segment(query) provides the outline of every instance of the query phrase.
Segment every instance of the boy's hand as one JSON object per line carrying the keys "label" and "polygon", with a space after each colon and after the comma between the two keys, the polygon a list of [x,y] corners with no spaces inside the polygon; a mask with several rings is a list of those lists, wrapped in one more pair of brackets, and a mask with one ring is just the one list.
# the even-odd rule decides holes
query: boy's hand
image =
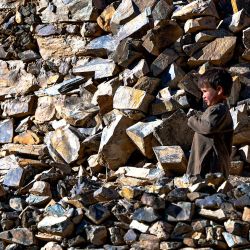
{"label": "boy's hand", "polygon": [[188,118],[196,114],[197,112],[197,111],[193,109],[189,109],[189,110],[187,114],[187,118]]}

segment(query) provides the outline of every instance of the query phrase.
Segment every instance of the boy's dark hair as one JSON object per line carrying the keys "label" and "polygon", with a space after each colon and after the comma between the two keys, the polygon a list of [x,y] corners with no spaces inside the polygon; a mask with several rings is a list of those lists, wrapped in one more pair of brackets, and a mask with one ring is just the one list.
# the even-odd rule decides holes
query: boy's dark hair
{"label": "boy's dark hair", "polygon": [[212,68],[210,69],[209,69],[199,78],[198,83],[198,87],[200,88],[205,86],[209,86],[213,88],[213,89],[217,89],[218,86],[221,86],[223,89],[223,94],[228,97],[229,95],[230,97],[231,90],[233,83],[231,75],[225,69],[221,68]]}

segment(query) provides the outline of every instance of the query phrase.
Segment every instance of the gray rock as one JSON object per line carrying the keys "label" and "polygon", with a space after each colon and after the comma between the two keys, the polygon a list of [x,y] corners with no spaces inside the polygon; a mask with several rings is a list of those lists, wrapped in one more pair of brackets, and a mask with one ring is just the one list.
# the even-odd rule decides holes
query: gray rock
{"label": "gray rock", "polygon": [[99,246],[105,245],[104,244],[106,243],[108,234],[107,230],[105,226],[88,226],[85,228],[86,236],[87,234],[87,239],[93,244]]}
{"label": "gray rock", "polygon": [[159,216],[152,207],[143,207],[145,208],[140,208],[136,210],[135,211],[132,216],[132,219],[136,220],[140,222],[148,222],[150,223],[155,221],[159,219]]}
{"label": "gray rock", "polygon": [[166,209],[166,220],[172,222],[191,221],[192,218],[194,214],[194,204],[193,204],[189,202],[179,202],[175,204],[175,203],[170,204]]}
{"label": "gray rock", "polygon": [[183,239],[191,236],[193,232],[193,230],[192,226],[182,222],[178,222],[174,228],[172,233],[171,234],[171,239],[176,240],[183,240]]}
{"label": "gray rock", "polygon": [[173,229],[173,226],[170,224],[166,222],[162,221],[157,221],[149,228],[149,232],[154,235],[156,235],[159,240],[163,241],[168,240]]}
{"label": "gray rock", "polygon": [[[187,121],[188,119],[185,113],[182,109],[180,109],[163,121],[163,123],[154,130],[154,135],[161,145],[168,146],[180,145],[183,149],[184,150],[188,150],[192,144],[193,132],[187,125]],[[181,136],[184,135],[186,136]]]}
{"label": "gray rock", "polygon": [[38,36],[40,36],[44,37],[52,35],[56,35],[60,34],[62,30],[54,25],[52,24],[45,24],[41,25],[37,25],[35,31]]}
{"label": "gray rock", "polygon": [[166,48],[152,63],[150,67],[150,69],[155,77],[159,75],[172,63],[178,58],[178,54],[172,49]]}
{"label": "gray rock", "polygon": [[159,147],[154,147],[153,149],[161,168],[168,174],[174,174],[172,173],[179,174],[184,174],[186,170],[187,161],[185,157],[184,153],[180,146],[157,146]]}
{"label": "gray rock", "polygon": [[85,214],[91,221],[98,225],[108,218],[111,214],[109,210],[101,204],[94,204],[96,205],[91,205],[87,210],[86,208]]}
{"label": "gray rock", "polygon": [[13,128],[14,130],[14,120],[12,119],[7,119],[0,122],[0,143],[8,143],[12,142],[14,133]]}
{"label": "gray rock", "polygon": [[33,115],[35,112],[36,104],[36,100],[35,96],[23,96],[19,98],[6,100],[6,101],[1,103],[1,107],[3,111],[2,116],[5,117],[9,116],[12,117],[24,117],[29,115]]}
{"label": "gray rock", "polygon": [[164,209],[165,207],[165,200],[163,198],[159,197],[156,195],[144,192],[141,198],[141,202],[145,205],[149,207],[153,207],[152,208],[157,210],[160,209]]}
{"label": "gray rock", "polygon": [[158,21],[168,19],[170,19],[172,13],[174,9],[173,5],[171,5],[165,1],[163,0],[161,0],[157,2],[152,12],[152,14],[154,21]]}
{"label": "gray rock", "polygon": [[147,34],[144,36],[143,40],[144,40],[142,45],[148,52],[156,56],[159,56],[162,51],[168,46],[174,43],[183,33],[183,31],[181,27],[174,21],[168,20],[166,20],[161,22],[152,29],[147,31]]}
{"label": "gray rock", "polygon": [[137,240],[139,236],[138,235],[133,229],[129,229],[124,236],[124,240],[127,244],[131,244]]}
{"label": "gray rock", "polygon": [[227,232],[231,234],[240,236],[244,238],[248,238],[249,226],[249,224],[248,223],[237,220],[229,220],[225,222],[224,221],[224,225]]}
{"label": "gray rock", "polygon": [[25,246],[30,246],[34,244],[35,243],[35,239],[33,234],[29,229],[25,228],[16,228],[18,229],[13,229],[8,231],[4,231],[0,233],[0,239],[7,243],[16,243]]}
{"label": "gray rock", "polygon": [[125,233],[126,232],[122,229],[118,227],[111,227],[110,229],[109,227],[110,239],[112,243],[112,244],[117,245],[121,245],[125,243],[123,238]]}
{"label": "gray rock", "polygon": [[72,235],[74,228],[74,224],[65,216],[58,217],[50,216],[45,216],[37,225],[37,227],[39,231],[53,234],[65,237],[68,237]]}
{"label": "gray rock", "polygon": [[117,115],[114,121],[108,126],[106,126],[103,130],[99,150],[99,155],[101,156],[100,163],[106,165],[111,169],[115,170],[120,166],[124,165],[132,153],[135,149],[135,147],[129,138],[126,133],[126,129],[135,122],[130,119],[121,115]]}
{"label": "gray rock", "polygon": [[113,189],[104,187],[102,187],[98,189],[93,193],[94,198],[98,201],[102,202],[103,201],[107,201],[114,200],[119,198],[119,195],[117,191]]}
{"label": "gray rock", "polygon": [[94,58],[92,60],[88,61],[78,61],[76,66],[73,69],[73,73],[76,74],[82,74],[86,76],[94,76],[95,79],[100,79],[102,78],[114,76],[118,71],[116,64],[111,60],[110,59]]}
{"label": "gray rock", "polygon": [[172,190],[167,194],[167,201],[172,202],[170,203],[175,203],[181,201],[187,201],[187,193],[189,192],[188,188],[176,188]]}
{"label": "gray rock", "polygon": [[122,26],[119,30],[117,34],[117,39],[120,41],[139,32],[139,31],[141,32],[147,28],[150,22],[149,17],[148,17],[151,13],[152,12],[148,9],[145,9],[142,13],[131,20]]}
{"label": "gray rock", "polygon": [[249,243],[249,241],[245,238],[235,235],[225,232],[222,233],[229,248],[237,246],[248,245]]}
{"label": "gray rock", "polygon": [[15,167],[11,168],[10,168],[4,177],[3,184],[6,186],[11,187],[18,188],[22,187],[24,179],[24,173],[25,175],[24,169],[18,166]]}
{"label": "gray rock", "polygon": [[47,196],[35,195],[32,194],[28,196],[25,201],[30,205],[35,206],[43,206],[47,204],[48,204],[51,199],[51,196]]}
{"label": "gray rock", "polygon": [[125,0],[121,2],[115,11],[110,21],[110,28],[113,34],[115,34],[118,32],[122,25],[126,24],[128,22],[133,19],[136,15],[136,10],[132,0]]}
{"label": "gray rock", "polygon": [[[59,163],[70,163],[76,160],[79,156],[80,144],[79,139],[67,126],[65,127],[56,129],[56,130],[47,134],[45,139],[44,139],[49,151],[49,152],[54,160]],[[59,145],[58,141],[60,141]]]}

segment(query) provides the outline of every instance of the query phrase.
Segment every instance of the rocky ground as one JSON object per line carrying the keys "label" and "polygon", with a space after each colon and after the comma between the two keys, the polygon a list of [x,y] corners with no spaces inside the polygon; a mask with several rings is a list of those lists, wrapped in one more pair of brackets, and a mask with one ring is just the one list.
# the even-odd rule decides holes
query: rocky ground
{"label": "rocky ground", "polygon": [[[231,0],[232,4],[214,0],[179,1],[165,0],[104,0],[51,0],[29,1],[1,0],[0,5],[0,154],[0,249],[14,250],[25,249],[29,250],[100,249],[110,250],[141,249],[250,249],[250,122],[250,13],[248,1]],[[220,174],[209,174],[203,179],[184,175],[186,168],[193,135],[193,131],[187,125],[187,119],[192,109],[204,109],[197,83],[198,77],[215,65],[228,69],[233,78],[233,87],[228,102],[234,123],[233,151],[229,179],[225,180]]]}

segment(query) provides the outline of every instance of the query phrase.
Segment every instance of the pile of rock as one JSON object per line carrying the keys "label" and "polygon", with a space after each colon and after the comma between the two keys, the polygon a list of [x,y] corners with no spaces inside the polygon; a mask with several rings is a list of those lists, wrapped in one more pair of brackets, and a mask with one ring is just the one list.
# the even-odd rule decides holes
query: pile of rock
{"label": "pile of rock", "polygon": [[99,247],[106,249],[178,249],[183,247],[216,248],[246,247],[249,243],[249,185],[225,181],[220,175],[208,175],[205,180],[190,179],[186,176],[180,177],[185,173],[193,132],[187,125],[187,114],[191,108],[202,106],[200,92],[197,86],[198,76],[214,65],[227,68],[233,77],[233,87],[229,102],[234,122],[234,142],[230,174],[239,175],[249,170],[250,156],[250,133],[249,112],[250,82],[250,15],[242,2],[234,1],[232,13],[224,13],[222,5],[211,0],[197,0],[189,3],[166,0],[127,0],[117,1],[85,0],[59,1],[55,0],[27,1],[2,0],[0,4],[0,97],[1,107],[0,136],[0,179],[1,247],[7,249],[95,249]]}

